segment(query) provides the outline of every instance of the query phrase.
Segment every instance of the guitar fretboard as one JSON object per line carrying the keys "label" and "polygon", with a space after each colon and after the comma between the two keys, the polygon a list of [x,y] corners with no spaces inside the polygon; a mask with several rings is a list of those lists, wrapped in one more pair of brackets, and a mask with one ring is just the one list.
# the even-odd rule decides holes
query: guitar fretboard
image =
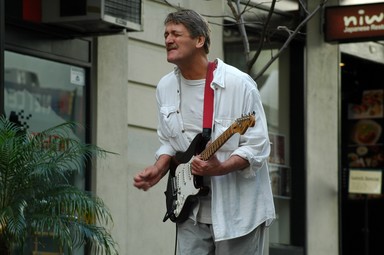
{"label": "guitar fretboard", "polygon": [[206,147],[204,151],[200,154],[203,160],[207,160],[215,154],[215,152],[219,150],[224,143],[228,140],[236,133],[244,134],[248,127],[253,126],[254,126],[255,122],[254,113],[249,115],[248,115],[238,119],[224,132],[213,142]]}
{"label": "guitar fretboard", "polygon": [[203,160],[207,160],[212,156],[214,155],[216,151],[218,151],[223,144],[236,133],[233,129],[236,129],[236,127],[234,127],[228,129],[219,136],[215,141],[208,145],[206,149],[201,153],[201,156]]}

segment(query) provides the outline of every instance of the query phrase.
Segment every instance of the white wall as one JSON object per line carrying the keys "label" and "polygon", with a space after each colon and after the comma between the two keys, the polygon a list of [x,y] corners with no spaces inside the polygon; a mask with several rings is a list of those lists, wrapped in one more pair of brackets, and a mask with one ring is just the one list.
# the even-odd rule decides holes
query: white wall
{"label": "white wall", "polygon": [[[97,144],[102,147],[119,153],[119,156],[111,156],[106,159],[98,161],[94,184],[97,194],[105,201],[112,211],[115,224],[112,232],[119,245],[121,254],[134,255],[152,254],[161,255],[174,254],[175,225],[169,221],[165,223],[161,222],[165,212],[165,199],[164,192],[166,185],[166,178],[149,191],[145,192],[135,189],[132,184],[134,175],[147,166],[154,163],[154,154],[159,145],[156,133],[157,118],[156,113],[155,91],[158,80],[173,69],[173,65],[167,63],[163,36],[164,30],[163,21],[168,12],[175,10],[160,1],[152,0],[143,0],[143,19],[144,27],[143,32],[135,32],[124,35],[107,36],[98,38],[97,101]],[[223,13],[223,1],[186,0],[168,2],[188,8],[194,9],[202,14],[218,14]],[[223,57],[222,36],[222,26],[212,25],[211,46],[210,58]],[[214,23],[221,23],[221,18],[215,18]]]}
{"label": "white wall", "polygon": [[92,174],[93,188],[98,196],[100,196],[110,209],[114,220],[114,225],[112,231],[113,235],[120,247],[121,254],[126,254],[127,246],[127,232],[129,220],[127,216],[131,207],[127,202],[128,186],[131,178],[127,170],[127,153],[128,149],[127,140],[127,85],[128,75],[126,70],[127,52],[127,39],[126,35],[115,35],[113,36],[105,36],[98,38],[97,71],[96,77],[97,83],[97,87],[91,89],[94,94],[92,98],[96,107],[97,115],[95,122],[96,132],[96,144],[104,149],[120,154],[118,155],[110,155],[105,159],[98,159],[96,171]]}

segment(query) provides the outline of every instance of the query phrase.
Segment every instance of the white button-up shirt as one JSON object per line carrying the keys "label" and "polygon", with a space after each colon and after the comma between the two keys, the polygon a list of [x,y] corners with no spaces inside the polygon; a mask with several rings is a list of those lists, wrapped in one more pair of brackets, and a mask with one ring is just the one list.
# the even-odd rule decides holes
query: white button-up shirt
{"label": "white button-up shirt", "polygon": [[[244,114],[255,113],[255,127],[249,127],[243,136],[237,133],[230,138],[216,153],[217,158],[222,161],[233,155],[237,155],[249,161],[250,166],[245,169],[232,172],[225,175],[211,177],[212,215],[212,224],[216,241],[231,239],[248,234],[264,221],[268,227],[275,217],[275,211],[267,163],[270,151],[270,146],[266,118],[256,83],[250,76],[227,64],[217,58],[217,67],[214,72],[214,77],[210,87],[214,90],[214,120],[212,132],[212,140],[214,140]],[[156,93],[159,119],[158,134],[161,145],[156,154],[156,158],[163,154],[174,155],[178,151],[186,151],[190,144],[189,140],[183,131],[183,121],[180,111],[180,73],[177,67],[174,71],[164,76],[159,82]]]}

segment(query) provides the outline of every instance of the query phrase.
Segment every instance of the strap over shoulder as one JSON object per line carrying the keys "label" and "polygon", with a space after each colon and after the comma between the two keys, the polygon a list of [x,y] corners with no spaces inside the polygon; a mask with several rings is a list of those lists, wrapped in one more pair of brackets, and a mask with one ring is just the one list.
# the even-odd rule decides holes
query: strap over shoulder
{"label": "strap over shoulder", "polygon": [[204,101],[203,123],[203,129],[202,133],[203,137],[207,140],[209,140],[211,136],[211,132],[213,119],[213,110],[214,92],[211,88],[210,85],[213,79],[213,72],[218,64],[215,62],[208,62],[208,67],[205,84]]}

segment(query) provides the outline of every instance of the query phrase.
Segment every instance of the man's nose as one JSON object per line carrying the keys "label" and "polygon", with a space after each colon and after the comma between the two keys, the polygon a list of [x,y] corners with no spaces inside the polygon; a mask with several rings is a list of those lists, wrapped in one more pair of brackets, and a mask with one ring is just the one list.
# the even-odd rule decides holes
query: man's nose
{"label": "man's nose", "polygon": [[165,43],[168,44],[173,43],[174,38],[173,37],[172,35],[167,35],[165,38]]}

